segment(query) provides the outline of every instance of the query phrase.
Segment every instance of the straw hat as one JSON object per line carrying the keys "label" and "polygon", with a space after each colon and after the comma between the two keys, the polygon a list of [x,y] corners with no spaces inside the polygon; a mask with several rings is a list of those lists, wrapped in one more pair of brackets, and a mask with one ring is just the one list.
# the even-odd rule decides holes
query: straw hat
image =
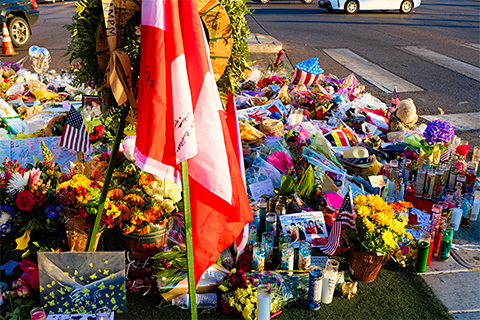
{"label": "straw hat", "polygon": [[376,161],[376,155],[370,155],[367,149],[363,147],[359,146],[351,147],[345,149],[343,154],[343,158],[341,158],[342,163],[352,166],[362,168],[366,168],[372,166]]}

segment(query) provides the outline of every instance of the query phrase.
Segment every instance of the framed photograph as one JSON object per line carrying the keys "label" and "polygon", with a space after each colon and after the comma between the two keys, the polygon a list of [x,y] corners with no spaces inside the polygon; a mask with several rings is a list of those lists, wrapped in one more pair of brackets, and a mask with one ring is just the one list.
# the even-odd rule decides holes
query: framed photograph
{"label": "framed photograph", "polygon": [[82,98],[82,108],[87,108],[91,109],[96,107],[100,107],[102,105],[102,101],[101,100],[98,96],[88,95],[83,95]]}
{"label": "framed photograph", "polygon": [[301,240],[306,240],[310,241],[321,238],[328,237],[327,231],[323,214],[320,210],[316,212],[306,212],[279,216],[282,227],[282,232],[290,235],[291,243],[297,248]]}

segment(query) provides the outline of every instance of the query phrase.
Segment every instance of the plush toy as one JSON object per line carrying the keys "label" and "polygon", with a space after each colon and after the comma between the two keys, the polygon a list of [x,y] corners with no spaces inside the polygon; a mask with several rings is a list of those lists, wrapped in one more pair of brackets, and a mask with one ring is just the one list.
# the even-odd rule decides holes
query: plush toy
{"label": "plush toy", "polygon": [[407,99],[401,101],[397,106],[394,112],[390,118],[390,125],[389,127],[391,132],[400,131],[404,131],[408,132],[415,129],[415,124],[419,118],[416,111],[416,107],[412,99]]}

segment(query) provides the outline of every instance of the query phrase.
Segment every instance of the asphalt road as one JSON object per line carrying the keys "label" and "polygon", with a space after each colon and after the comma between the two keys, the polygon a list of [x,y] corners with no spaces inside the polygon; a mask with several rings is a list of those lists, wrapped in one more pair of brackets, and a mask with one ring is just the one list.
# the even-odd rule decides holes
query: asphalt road
{"label": "asphalt road", "polygon": [[[345,64],[335,60],[324,51],[344,49],[374,65],[389,71],[392,75],[408,82],[422,91],[407,91],[398,93],[401,99],[412,98],[415,102],[419,115],[439,115],[439,107],[447,114],[480,112],[480,75],[478,71],[480,67],[480,2],[464,0],[424,0],[421,6],[408,15],[401,14],[397,11],[383,12],[358,12],[351,16],[342,12],[330,13],[323,9],[318,8],[316,2],[307,6],[297,1],[273,1],[268,5],[252,2],[247,2],[255,11],[252,15],[247,16],[248,24],[252,32],[270,35],[281,41],[293,64],[312,57],[319,57],[321,67],[328,73],[343,77],[353,73]],[[18,56],[5,58],[1,61],[17,61],[28,54],[28,48],[32,45],[48,48],[52,57],[50,69],[60,70],[68,68],[69,62],[68,57],[64,57],[71,35],[63,26],[70,23],[75,11],[75,1],[39,4],[40,18],[36,25],[32,26],[32,36],[28,46],[17,50]],[[436,63],[407,51],[407,47],[420,48],[452,58],[473,68],[473,76],[476,80]],[[360,82],[366,86],[368,92],[386,102],[391,98],[391,93],[371,84],[368,79],[358,76]],[[478,130],[461,131],[460,136],[474,145],[480,145],[480,124]],[[465,121],[473,121],[466,116]]]}
{"label": "asphalt road", "polygon": [[[336,61],[323,50],[346,49],[373,64],[418,87],[422,91],[408,91],[399,93],[400,99],[413,98],[420,115],[440,115],[439,107],[447,114],[480,112],[480,54],[480,2],[463,0],[426,0],[410,14],[404,15],[397,11],[381,12],[367,11],[349,15],[342,12],[330,13],[317,7],[317,3],[306,5],[298,1],[273,1],[266,5],[254,2],[247,2],[254,10],[253,15],[247,16],[248,25],[253,33],[267,34],[280,41],[293,64],[312,57],[319,57],[320,64],[327,74],[333,74],[339,77],[345,77],[352,73],[344,64]],[[462,74],[409,52],[406,47],[422,48],[454,59],[472,66],[475,80]],[[391,99],[391,93],[382,90],[359,77],[360,82],[365,85],[368,92],[386,102]],[[480,130],[470,130],[458,134],[475,146],[480,144]],[[471,120],[466,116],[465,121]]]}

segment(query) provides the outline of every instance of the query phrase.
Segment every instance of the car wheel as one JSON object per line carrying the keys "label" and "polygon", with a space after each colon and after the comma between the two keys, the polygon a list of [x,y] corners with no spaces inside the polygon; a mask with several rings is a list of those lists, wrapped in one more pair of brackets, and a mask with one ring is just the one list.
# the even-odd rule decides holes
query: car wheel
{"label": "car wheel", "polygon": [[305,4],[309,4],[313,3],[313,0],[301,0],[301,2]]}
{"label": "car wheel", "polygon": [[407,14],[411,12],[413,8],[413,4],[411,0],[407,0],[403,1],[400,8],[400,12],[404,14]]}
{"label": "car wheel", "polygon": [[15,17],[10,20],[8,24],[8,28],[13,45],[18,48],[23,47],[28,43],[31,34],[29,25],[23,18],[19,17]]}
{"label": "car wheel", "polygon": [[344,11],[348,14],[353,14],[357,12],[358,10],[358,4],[357,2],[353,0],[350,0],[345,3]]}
{"label": "car wheel", "polygon": [[263,4],[267,4],[271,1],[269,0],[261,0],[259,1]]}

